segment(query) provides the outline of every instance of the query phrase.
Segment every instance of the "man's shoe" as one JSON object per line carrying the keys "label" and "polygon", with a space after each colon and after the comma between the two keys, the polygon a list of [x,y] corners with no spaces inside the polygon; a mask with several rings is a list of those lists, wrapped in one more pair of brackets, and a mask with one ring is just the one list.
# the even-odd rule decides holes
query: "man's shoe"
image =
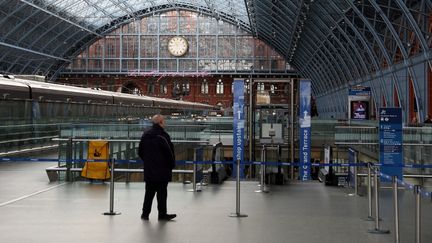
{"label": "man's shoe", "polygon": [[167,221],[171,220],[177,216],[176,214],[167,214],[163,215],[159,215],[158,219],[161,220]]}
{"label": "man's shoe", "polygon": [[141,219],[145,220],[149,220],[149,216],[147,215],[142,214],[141,217]]}

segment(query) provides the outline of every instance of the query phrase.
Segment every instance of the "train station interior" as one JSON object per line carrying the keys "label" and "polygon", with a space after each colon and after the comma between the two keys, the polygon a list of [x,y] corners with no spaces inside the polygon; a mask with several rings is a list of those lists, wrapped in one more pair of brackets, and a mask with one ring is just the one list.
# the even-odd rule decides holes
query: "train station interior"
{"label": "train station interior", "polygon": [[[0,0],[0,242],[166,242],[199,243],[228,242],[261,242],[408,243],[432,242],[432,214],[432,0],[121,0]],[[141,136],[152,127],[152,117],[159,113],[166,119],[165,129],[174,145],[175,165],[168,188],[168,212],[178,214],[175,219],[168,221],[158,220],[156,199],[148,221],[140,217],[146,187],[143,160],[137,155]]]}

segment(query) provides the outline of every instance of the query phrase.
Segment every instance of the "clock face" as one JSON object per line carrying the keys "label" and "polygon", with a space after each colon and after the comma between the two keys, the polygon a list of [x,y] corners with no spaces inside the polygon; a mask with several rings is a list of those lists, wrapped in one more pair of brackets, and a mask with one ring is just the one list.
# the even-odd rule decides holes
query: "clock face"
{"label": "clock face", "polygon": [[178,57],[182,56],[186,54],[188,50],[188,43],[186,39],[182,37],[178,36],[174,36],[176,37],[171,38],[168,43],[168,51],[173,55]]}

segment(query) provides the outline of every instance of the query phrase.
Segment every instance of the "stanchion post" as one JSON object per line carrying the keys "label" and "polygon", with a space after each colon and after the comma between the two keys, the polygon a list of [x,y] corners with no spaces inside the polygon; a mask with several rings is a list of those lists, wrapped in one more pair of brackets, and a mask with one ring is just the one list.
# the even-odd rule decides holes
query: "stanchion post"
{"label": "stanchion post", "polygon": [[[356,177],[358,177],[357,173],[358,175],[357,168],[357,162],[354,162],[354,166],[353,181],[354,193],[350,193],[347,195],[352,196],[358,196],[358,178]],[[349,180],[349,189],[351,186],[351,180]],[[350,171],[350,167],[353,165],[350,164],[348,168],[349,172]]]}
{"label": "stanchion post", "polygon": [[197,175],[197,166],[196,161],[193,161],[193,176],[192,181],[193,189],[190,189],[187,191],[192,192],[200,192],[201,190],[202,189],[197,189],[197,185],[196,181]]}
{"label": "stanchion post", "polygon": [[118,215],[122,213],[118,212],[114,212],[114,177],[115,163],[115,159],[112,159],[110,160],[111,164],[111,170],[110,187],[110,207],[109,212],[102,213],[105,215]]}
{"label": "stanchion post", "polygon": [[70,182],[71,180],[72,182],[72,176],[71,169],[72,165],[73,151],[73,142],[72,137],[69,137],[67,144],[66,161],[66,181]]}
{"label": "stanchion post", "polygon": [[269,192],[265,185],[265,181],[266,169],[265,163],[264,165],[266,158],[266,152],[265,145],[262,145],[261,157],[262,163],[260,167],[260,185],[260,189],[255,191],[255,192],[260,193],[264,192],[265,193]]}
{"label": "stanchion post", "polygon": [[389,234],[390,232],[391,231],[387,230],[380,229],[379,220],[379,186],[378,173],[379,173],[377,168],[375,168],[374,175],[374,186],[375,204],[375,229],[367,231],[370,233],[381,234]]}
{"label": "stanchion post", "polygon": [[374,219],[372,216],[372,186],[371,169],[371,164],[369,161],[367,164],[367,177],[368,183],[367,187],[368,201],[368,215],[366,219],[365,220],[369,221],[373,221]]}
{"label": "stanchion post", "polygon": [[397,176],[392,176],[393,190],[393,198],[394,214],[394,218],[395,236],[395,243],[399,243],[400,242],[399,225],[399,216],[398,197],[398,187]]}
{"label": "stanchion post", "polygon": [[355,196],[356,196],[360,195],[358,193],[358,175],[357,160],[355,161],[354,170],[354,192]]}
{"label": "stanchion post", "polygon": [[421,241],[421,187],[420,185],[416,185],[414,186],[415,200],[415,243],[420,243]]}
{"label": "stanchion post", "polygon": [[240,160],[237,160],[237,170],[236,187],[236,212],[229,215],[229,217],[247,217],[248,215],[240,213]]}

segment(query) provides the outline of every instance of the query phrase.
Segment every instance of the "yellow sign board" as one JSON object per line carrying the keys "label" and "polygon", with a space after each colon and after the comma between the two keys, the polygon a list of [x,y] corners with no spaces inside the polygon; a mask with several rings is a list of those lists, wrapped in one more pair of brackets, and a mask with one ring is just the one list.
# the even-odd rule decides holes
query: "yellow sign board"
{"label": "yellow sign board", "polygon": [[[104,180],[110,178],[109,163],[104,161],[105,162],[86,162],[81,174],[81,176],[86,178],[93,179],[97,179]],[[104,141],[89,141],[88,149],[88,153],[87,160],[104,160],[108,161],[109,157],[109,146],[108,142]]]}

